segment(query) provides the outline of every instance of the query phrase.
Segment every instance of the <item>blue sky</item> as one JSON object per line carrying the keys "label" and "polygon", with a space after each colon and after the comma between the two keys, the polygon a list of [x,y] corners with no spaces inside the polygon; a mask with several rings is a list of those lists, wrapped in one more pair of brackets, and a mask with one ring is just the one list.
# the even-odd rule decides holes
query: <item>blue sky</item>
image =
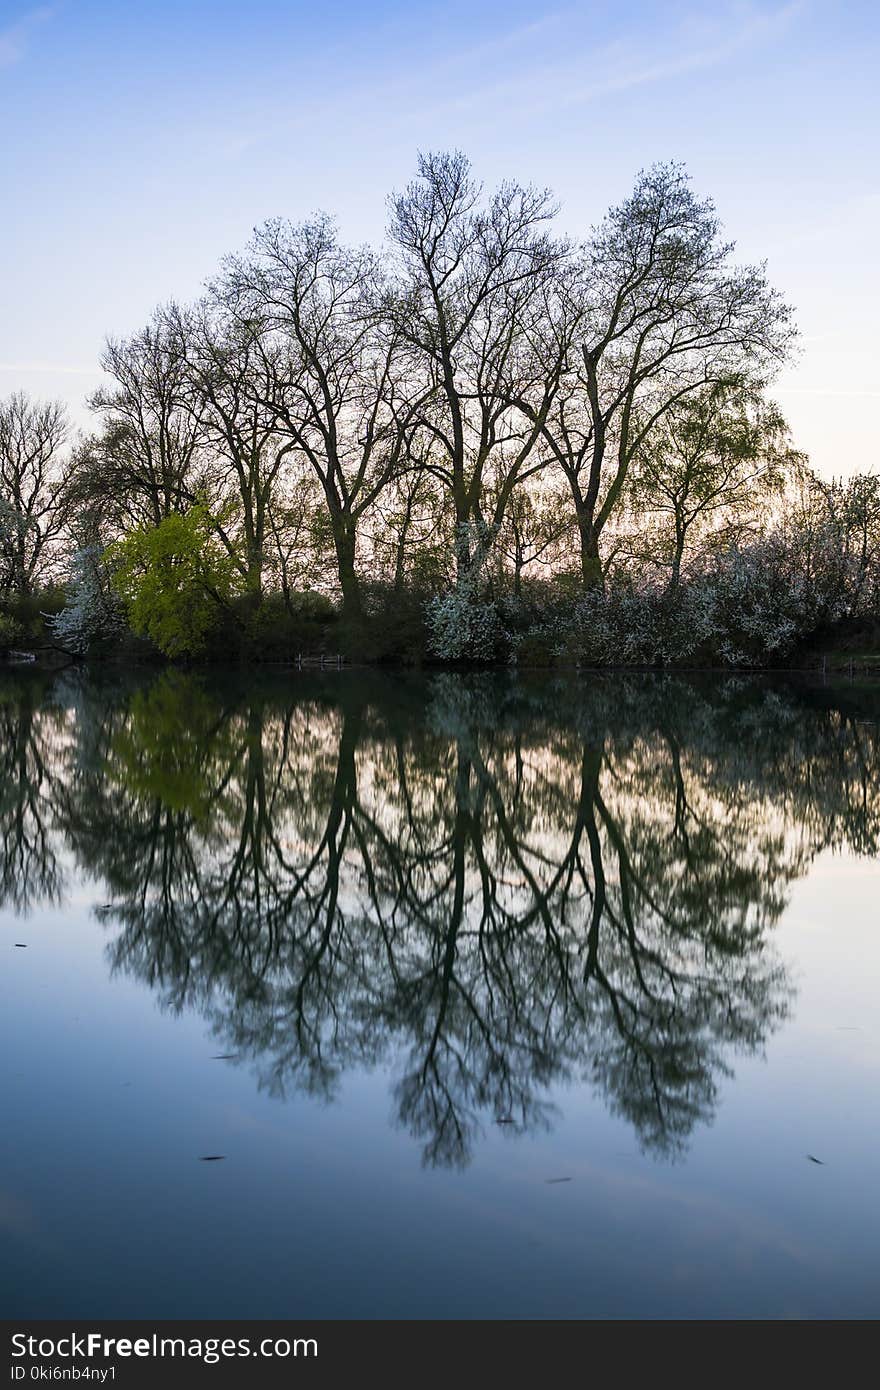
{"label": "blue sky", "polygon": [[96,363],[103,336],[137,329],[157,301],[192,297],[223,254],[244,244],[253,225],[274,214],[298,219],[319,208],[334,212],[349,240],[377,240],[384,226],[386,194],[412,176],[417,149],[461,147],[487,184],[508,176],[552,186],[562,205],[561,225],[577,236],[627,191],[638,169],[658,159],[684,160],[700,193],[712,195],[743,259],[767,258],[771,278],[795,304],[803,337],[799,362],[780,381],[777,394],[803,447],[823,474],[879,467],[876,420],[880,408],[878,106],[880,5],[811,0],[736,3],[429,3],[251,0],[150,0],[149,4],[72,0],[38,6],[0,1],[0,169],[6,214],[0,221],[0,395],[17,388],[64,397],[83,422],[82,398],[99,380]]}

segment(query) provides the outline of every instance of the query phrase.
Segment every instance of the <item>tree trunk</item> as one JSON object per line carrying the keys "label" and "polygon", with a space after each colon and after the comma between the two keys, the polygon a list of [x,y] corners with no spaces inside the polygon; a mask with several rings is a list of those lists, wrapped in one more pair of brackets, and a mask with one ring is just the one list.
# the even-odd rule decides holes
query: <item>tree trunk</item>
{"label": "tree trunk", "polygon": [[262,574],[263,566],[262,547],[254,541],[248,544],[246,583],[247,595],[257,608],[262,600]]}
{"label": "tree trunk", "polygon": [[402,594],[404,587],[405,542],[402,538],[398,538],[396,549],[394,587],[395,594]]}
{"label": "tree trunk", "polygon": [[470,543],[470,503],[456,492],[455,501],[456,516],[455,537],[456,579],[459,584],[467,580],[471,571],[472,559]]}
{"label": "tree trunk", "polygon": [[681,572],[685,540],[684,533],[677,527],[674,553],[669,583],[667,587],[667,597],[672,598],[676,596],[680,588]]}
{"label": "tree trunk", "polygon": [[355,566],[356,548],[356,531],[354,522],[349,518],[341,518],[333,523],[333,536],[336,553],[339,579],[342,592],[342,613],[345,621],[357,621],[362,617],[363,609],[360,585]]}
{"label": "tree trunk", "polygon": [[522,592],[522,571],[524,562],[522,548],[517,544],[515,548],[514,567],[514,584],[513,589],[514,595],[517,599],[521,598]]}
{"label": "tree trunk", "polygon": [[413,496],[411,492],[408,497],[404,517],[398,537],[395,553],[395,565],[394,588],[395,594],[402,594],[404,587],[406,548],[406,544],[411,522],[413,503]]}
{"label": "tree trunk", "polygon": [[23,528],[20,525],[17,540],[15,566],[15,589],[20,597],[27,597],[30,592],[30,588],[26,550]]}
{"label": "tree trunk", "polygon": [[242,486],[241,491],[243,504],[246,557],[246,569],[245,580],[247,596],[254,608],[258,607],[262,599],[263,546],[265,534],[265,518],[258,498],[256,508],[248,491]]}
{"label": "tree trunk", "polygon": [[604,587],[604,580],[599,551],[598,537],[590,514],[584,503],[579,503],[577,507],[577,518],[580,541],[582,577],[584,589],[588,590]]}

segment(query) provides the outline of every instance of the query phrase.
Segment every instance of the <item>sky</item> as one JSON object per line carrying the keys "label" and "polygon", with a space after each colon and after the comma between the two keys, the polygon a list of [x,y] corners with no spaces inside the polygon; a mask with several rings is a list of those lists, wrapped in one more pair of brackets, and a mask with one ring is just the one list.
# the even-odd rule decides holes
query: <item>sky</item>
{"label": "sky", "polygon": [[639,169],[661,160],[684,161],[701,196],[711,195],[741,261],[767,260],[769,277],[794,306],[801,335],[799,355],[774,388],[798,444],[824,476],[879,468],[880,352],[876,324],[880,286],[880,96],[880,6],[870,0],[769,0],[756,3],[572,3],[391,0],[287,0],[150,0],[149,4],[75,0],[40,5],[0,2],[0,397],[18,389],[66,400],[78,425],[88,425],[85,397],[102,380],[97,363],[104,337],[136,331],[159,302],[194,298],[223,255],[245,245],[253,227],[272,215],[299,220],[320,209],[334,213],[350,242],[380,241],[389,192],[410,180],[419,150],[461,148],[488,187],[507,177],[552,188],[561,205],[560,228],[579,238],[628,192]]}

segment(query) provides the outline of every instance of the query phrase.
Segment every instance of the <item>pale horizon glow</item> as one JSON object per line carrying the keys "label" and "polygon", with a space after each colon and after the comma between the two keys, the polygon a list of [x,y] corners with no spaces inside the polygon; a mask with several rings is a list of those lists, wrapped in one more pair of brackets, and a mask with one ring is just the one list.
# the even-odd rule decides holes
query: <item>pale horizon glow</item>
{"label": "pale horizon glow", "polygon": [[101,381],[98,359],[105,336],[135,332],[158,302],[193,299],[222,256],[243,246],[254,225],[273,215],[299,220],[322,208],[334,214],[347,240],[379,242],[387,194],[411,178],[419,149],[462,148],[487,186],[509,177],[552,187],[561,207],[559,229],[578,238],[628,191],[639,169],[660,160],[684,161],[700,194],[711,196],[741,261],[767,260],[769,278],[794,306],[801,335],[799,353],[773,388],[801,448],[824,477],[879,467],[875,421],[880,375],[876,327],[880,190],[876,169],[880,14],[872,3],[766,0],[704,7],[696,3],[486,3],[329,0],[318,9],[295,0],[189,0],[134,8],[97,0],[64,0],[38,6],[0,0],[0,111],[6,136],[0,158],[10,208],[0,233],[4,269],[0,343],[0,396],[17,389],[65,400],[78,427],[89,427],[85,398]]}

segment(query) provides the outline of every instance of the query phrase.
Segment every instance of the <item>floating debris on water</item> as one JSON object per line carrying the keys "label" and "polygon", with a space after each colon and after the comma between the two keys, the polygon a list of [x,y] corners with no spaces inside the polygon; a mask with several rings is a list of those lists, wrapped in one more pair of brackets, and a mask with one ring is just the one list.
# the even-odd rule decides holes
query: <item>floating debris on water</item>
{"label": "floating debris on water", "polygon": [[806,1156],[808,1160],[817,1165],[821,1166],[825,1166],[824,1161],[820,1160],[811,1154],[807,1154]]}
{"label": "floating debris on water", "polygon": [[221,1161],[225,1159],[226,1155],[205,1155],[200,1157],[200,1161],[207,1162]]}
{"label": "floating debris on water", "polygon": [[572,1181],[571,1176],[565,1176],[564,1177],[552,1178],[544,1181],[549,1185],[553,1185]]}

